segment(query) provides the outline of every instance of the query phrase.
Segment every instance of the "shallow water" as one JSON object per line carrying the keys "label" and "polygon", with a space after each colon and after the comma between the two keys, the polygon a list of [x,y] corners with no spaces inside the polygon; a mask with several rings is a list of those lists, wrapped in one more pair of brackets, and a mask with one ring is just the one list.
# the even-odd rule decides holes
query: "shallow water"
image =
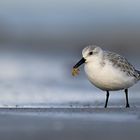
{"label": "shallow water", "polygon": [[51,109],[45,108],[41,108],[43,109],[38,108],[34,109],[35,108],[23,108],[19,109],[15,108],[0,109],[0,139],[11,140],[18,139],[25,140],[33,140],[42,139],[53,140],[58,139],[65,140],[65,139],[72,140],[70,139],[77,140],[92,140],[105,139],[112,140],[112,139],[116,140],[120,139],[129,140],[133,139],[138,140],[140,136],[139,132],[140,126],[140,109],[133,107],[131,109],[113,108],[115,107],[107,109],[101,108],[49,108]]}

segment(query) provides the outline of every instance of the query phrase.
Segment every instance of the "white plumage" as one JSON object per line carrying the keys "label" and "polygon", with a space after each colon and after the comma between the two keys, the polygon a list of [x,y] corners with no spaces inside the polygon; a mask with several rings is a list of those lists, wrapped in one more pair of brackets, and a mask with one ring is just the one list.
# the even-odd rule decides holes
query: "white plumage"
{"label": "white plumage", "polygon": [[[95,52],[97,48],[93,48],[89,47],[83,50],[83,56],[86,60],[85,65],[85,71],[87,76],[91,83],[95,85],[97,87],[103,90],[108,91],[106,90],[112,91],[126,89],[134,85],[139,79],[134,76],[128,75],[127,74],[127,69],[121,65],[125,65],[124,64],[120,65],[122,67],[117,67],[117,64],[115,67],[115,64],[109,59],[108,52],[103,51],[100,47],[100,50],[98,47],[98,53],[97,51],[95,55],[93,51],[93,55],[88,55],[88,53],[95,50]],[[119,63],[119,61],[117,60],[114,62]]]}

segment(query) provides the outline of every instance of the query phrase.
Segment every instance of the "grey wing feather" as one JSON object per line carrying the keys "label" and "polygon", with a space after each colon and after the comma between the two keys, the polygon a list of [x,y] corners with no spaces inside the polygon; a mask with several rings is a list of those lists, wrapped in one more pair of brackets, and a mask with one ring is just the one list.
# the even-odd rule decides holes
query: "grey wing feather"
{"label": "grey wing feather", "polygon": [[136,70],[135,69],[133,66],[134,65],[132,65],[128,62],[126,58],[118,54],[111,52],[106,52],[105,54],[105,58],[106,56],[108,60],[109,58],[109,60],[115,67],[119,67],[121,71],[125,72],[125,74],[126,72],[128,76],[132,76],[138,79],[140,78],[140,72],[139,72]]}

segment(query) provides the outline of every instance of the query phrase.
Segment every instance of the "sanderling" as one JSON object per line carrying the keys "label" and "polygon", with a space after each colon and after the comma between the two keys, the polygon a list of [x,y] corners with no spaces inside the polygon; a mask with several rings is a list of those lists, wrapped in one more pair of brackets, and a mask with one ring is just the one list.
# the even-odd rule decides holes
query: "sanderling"
{"label": "sanderling", "polygon": [[109,91],[125,90],[126,100],[126,107],[131,107],[129,106],[128,95],[128,88],[132,86],[140,80],[140,71],[136,70],[127,60],[127,59],[120,55],[113,52],[105,51],[100,48],[100,47],[93,45],[90,46],[87,46],[87,47],[83,49],[82,54],[83,58],[73,67],[73,75],[76,75],[78,72],[78,68],[81,64],[85,63],[84,70],[85,68],[85,72],[90,82],[98,88],[104,91],[106,91],[106,97],[105,108],[107,107],[109,96]]}

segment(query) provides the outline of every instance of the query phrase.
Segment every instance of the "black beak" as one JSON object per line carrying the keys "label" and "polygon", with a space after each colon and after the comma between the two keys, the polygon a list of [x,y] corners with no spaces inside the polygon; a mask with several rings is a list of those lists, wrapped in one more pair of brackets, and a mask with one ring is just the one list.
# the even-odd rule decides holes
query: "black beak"
{"label": "black beak", "polygon": [[85,61],[85,58],[83,58],[72,68],[77,68],[84,63],[85,63],[86,59]]}

